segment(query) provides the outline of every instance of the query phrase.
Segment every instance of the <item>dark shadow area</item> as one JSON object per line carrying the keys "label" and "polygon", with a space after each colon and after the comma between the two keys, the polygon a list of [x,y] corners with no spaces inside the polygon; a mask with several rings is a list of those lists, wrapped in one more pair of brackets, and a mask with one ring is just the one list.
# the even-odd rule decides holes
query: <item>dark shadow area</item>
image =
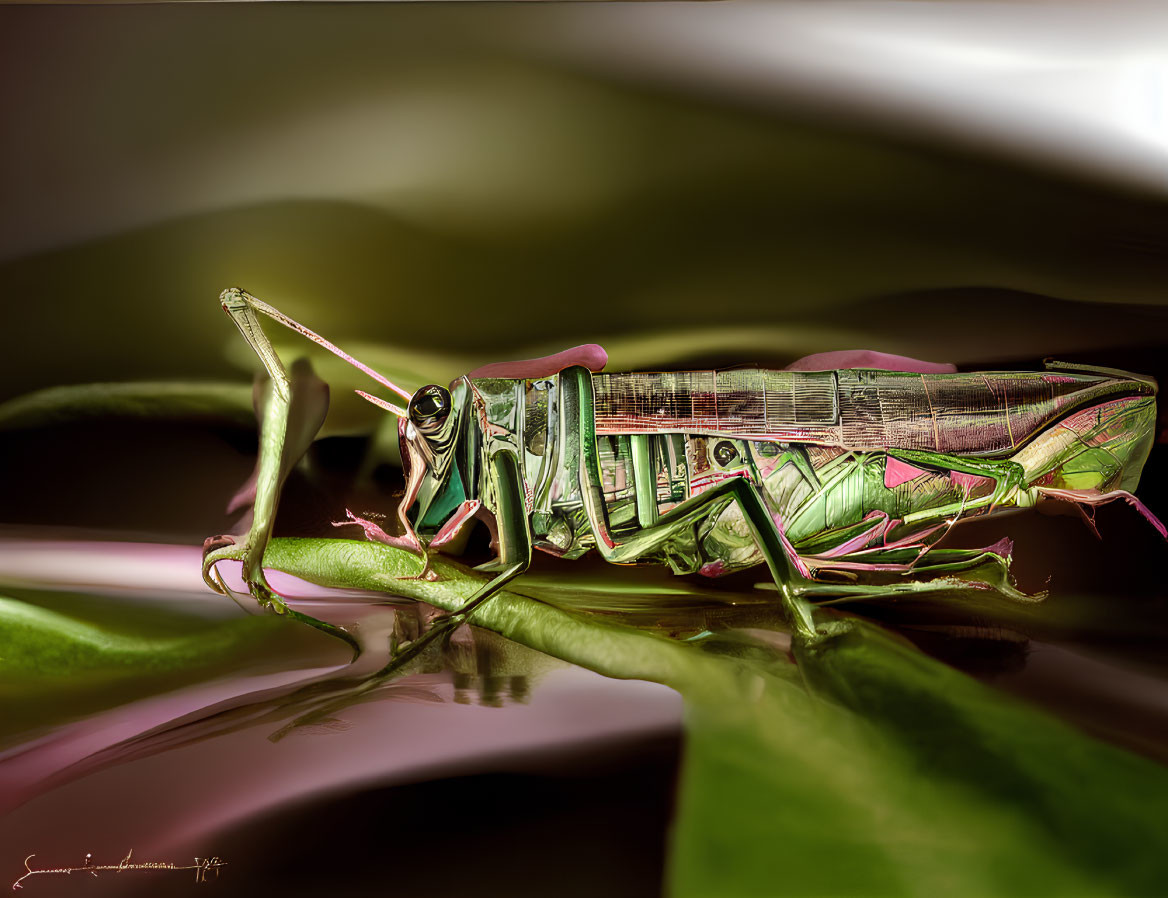
{"label": "dark shadow area", "polygon": [[[680,751],[679,738],[662,737],[643,741],[512,760],[499,772],[448,776],[423,782],[370,788],[355,794],[329,795],[248,821],[236,830],[218,833],[207,849],[228,861],[218,881],[199,888],[193,883],[166,880],[166,895],[211,894],[224,898],[270,894],[285,896],[480,895],[645,898],[660,895]],[[126,889],[128,898],[157,895],[161,880]]]}

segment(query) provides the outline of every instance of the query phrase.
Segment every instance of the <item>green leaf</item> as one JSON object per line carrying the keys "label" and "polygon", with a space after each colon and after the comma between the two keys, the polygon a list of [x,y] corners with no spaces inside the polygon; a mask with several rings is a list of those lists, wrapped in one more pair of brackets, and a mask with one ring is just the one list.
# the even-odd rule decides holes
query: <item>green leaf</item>
{"label": "green leaf", "polygon": [[283,653],[303,651],[307,639],[320,641],[312,632],[274,616],[240,617],[217,621],[153,607],[146,613],[119,602],[96,597],[35,593],[27,601],[0,595],[0,703],[5,711],[0,717],[0,745],[37,729],[165,691],[272,662]]}
{"label": "green leaf", "polygon": [[[780,655],[703,650],[712,639],[686,643],[504,592],[477,610],[474,621],[509,638],[609,676],[652,680],[678,689],[688,700],[687,743],[669,875],[674,896],[819,895],[1071,895],[1160,894],[1168,848],[1168,775],[1161,766],[1090,738],[1036,709],[1009,699],[864,623],[838,620],[836,634],[814,648],[800,650],[798,669]],[[273,540],[266,564],[323,584],[370,588],[407,595],[452,611],[481,582],[481,576],[439,561],[440,583],[396,578],[416,573],[420,563],[408,553],[378,545],[337,540]]]}
{"label": "green leaf", "polygon": [[[702,661],[704,656],[692,647],[651,631],[620,624],[603,617],[564,610],[503,590],[474,612],[473,622],[524,645],[612,677],[686,685],[697,693],[704,692],[706,680],[737,677],[737,673],[716,663]],[[485,580],[483,575],[438,558],[431,565],[441,578],[436,582],[415,578],[422,568],[418,557],[406,551],[375,543],[349,540],[283,538],[271,540],[264,557],[265,565],[326,586],[369,589],[420,600],[450,612],[458,609]]]}
{"label": "green leaf", "polygon": [[727,694],[723,703],[701,703],[691,708],[680,804],[670,872],[673,895],[1092,895],[1161,893],[1168,838],[1162,823],[1168,810],[1168,776],[1160,766],[1090,738],[1039,711],[1009,699],[867,625],[855,623],[815,650],[802,652],[799,666],[811,692],[767,675],[757,701]]}
{"label": "green leaf", "polygon": [[101,383],[51,387],[12,399],[0,405],[0,430],[31,429],[77,420],[114,417],[127,418],[165,418],[228,423],[242,427],[255,427],[255,415],[252,405],[252,389],[250,385],[213,383],[150,382],[128,382],[124,383]]}
{"label": "green leaf", "polygon": [[241,644],[250,642],[280,626],[277,618],[249,617],[234,619],[208,627],[205,622],[192,627],[193,632],[182,635],[121,631],[109,625],[83,620],[32,604],[0,595],[0,676],[6,684],[25,677],[39,679],[83,676],[98,671],[136,671],[146,673],[161,673],[199,666],[213,665],[225,656],[237,652]]}

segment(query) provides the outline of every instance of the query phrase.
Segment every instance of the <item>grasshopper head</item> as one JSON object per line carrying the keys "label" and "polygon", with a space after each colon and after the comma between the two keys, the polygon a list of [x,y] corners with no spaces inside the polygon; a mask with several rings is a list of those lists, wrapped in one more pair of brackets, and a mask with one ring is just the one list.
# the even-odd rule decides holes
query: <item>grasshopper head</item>
{"label": "grasshopper head", "polygon": [[407,410],[407,418],[415,427],[418,433],[429,439],[439,436],[448,430],[451,423],[452,397],[449,389],[432,383],[417,390],[410,399]]}
{"label": "grasshopper head", "polygon": [[436,384],[423,386],[412,394],[400,393],[409,402],[405,409],[360,390],[355,391],[371,403],[397,416],[400,451],[405,475],[405,492],[397,513],[408,543],[420,551],[424,540],[418,535],[436,533],[465,499],[465,487],[455,459],[462,410],[467,402],[469,383],[463,377],[453,385],[453,391]]}
{"label": "grasshopper head", "polygon": [[405,492],[398,514],[408,532],[436,532],[465,498],[465,490],[455,462],[455,453],[459,433],[460,405],[457,384],[455,396],[446,387],[433,384],[419,388],[410,398],[406,415],[400,418],[398,427],[401,455],[406,479]]}

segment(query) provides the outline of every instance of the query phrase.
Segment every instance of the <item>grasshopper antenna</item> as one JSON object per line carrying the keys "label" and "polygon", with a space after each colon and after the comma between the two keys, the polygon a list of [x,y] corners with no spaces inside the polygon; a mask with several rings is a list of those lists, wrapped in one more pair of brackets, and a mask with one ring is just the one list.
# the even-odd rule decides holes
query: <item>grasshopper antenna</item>
{"label": "grasshopper antenna", "polygon": [[401,418],[406,418],[407,411],[395,405],[361,390],[353,391],[359,396],[372,404]]}
{"label": "grasshopper antenna", "polygon": [[[300,334],[320,346],[395,393],[408,403],[413,395],[392,382],[378,372],[353,357],[323,337],[289,317],[270,305],[258,299],[239,288],[229,288],[221,294],[220,301],[225,311],[232,315],[231,306],[242,302],[255,311],[261,313],[284,326]],[[407,415],[406,409],[358,390],[359,395],[381,408],[403,418]]]}

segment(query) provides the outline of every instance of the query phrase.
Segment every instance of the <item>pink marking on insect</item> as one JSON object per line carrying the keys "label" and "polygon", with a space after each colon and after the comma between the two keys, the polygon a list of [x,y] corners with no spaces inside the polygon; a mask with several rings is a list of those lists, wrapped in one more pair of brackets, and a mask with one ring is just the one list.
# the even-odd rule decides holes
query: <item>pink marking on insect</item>
{"label": "pink marking on insect", "polygon": [[742,475],[738,473],[726,473],[714,471],[714,472],[701,476],[695,477],[690,481],[690,496],[696,496],[719,483]]}
{"label": "pink marking on insect", "polygon": [[478,513],[482,505],[480,500],[475,499],[462,502],[455,511],[453,515],[440,529],[429,543],[429,547],[437,549],[453,540],[467,523]]}
{"label": "pink marking on insect", "polygon": [[372,404],[401,418],[405,418],[408,410],[374,396],[363,390],[357,389],[353,391],[359,396]]}
{"label": "pink marking on insect", "polygon": [[418,551],[422,551],[422,544],[408,516],[408,511],[414,504],[418,497],[428,466],[424,448],[427,442],[423,439],[418,439],[412,422],[403,417],[398,420],[399,444],[405,478],[405,491],[398,506],[398,518],[407,537],[412,540]]}
{"label": "pink marking on insect", "polygon": [[990,478],[984,476],[955,471],[949,471],[949,478],[954,487],[968,494],[972,493],[984,487],[992,485],[994,481]]}
{"label": "pink marking on insect", "polygon": [[1121,433],[1124,429],[1123,415],[1131,403],[1138,401],[1138,398],[1123,398],[1115,400],[1074,413],[1062,421],[1059,425],[1074,432],[1087,440],[1089,445],[1098,446],[1103,445]]}
{"label": "pink marking on insect", "polygon": [[1092,407],[1088,409],[1075,413],[1060,422],[1061,426],[1071,430],[1077,433],[1082,433],[1096,426],[1099,421],[1099,414],[1097,408]]}
{"label": "pink marking on insect", "polygon": [[879,510],[875,510],[865,517],[864,521],[876,521],[873,526],[849,540],[817,556],[823,558],[830,558],[850,554],[869,545],[873,541],[886,532],[889,524],[889,517],[887,513]]}
{"label": "pink marking on insect", "polygon": [[490,363],[471,371],[467,376],[473,378],[491,378],[528,379],[552,376],[567,368],[578,365],[595,372],[601,371],[607,363],[608,358],[605,350],[597,344],[583,344],[546,357],[509,362]]}
{"label": "pink marking on insect", "polygon": [[[918,545],[923,540],[937,531],[948,526],[945,522],[942,522],[889,543],[886,539],[882,549],[889,549],[906,547]],[[891,532],[900,520],[894,520],[890,522],[887,532]]]}
{"label": "pink marking on insect", "polygon": [[906,572],[913,569],[913,563],[876,563],[848,561],[837,559],[831,559],[823,568],[834,570],[876,572]]}
{"label": "pink marking on insect", "polygon": [[928,374],[947,373],[956,373],[957,369],[954,364],[930,362],[872,350],[845,350],[819,353],[806,356],[789,364],[785,370],[792,371],[821,371],[857,368]]}
{"label": "pink marking on insect", "polygon": [[[1038,487],[1038,493],[1048,497],[1090,507],[1094,507],[1118,500],[1122,500],[1133,506],[1144,518],[1148,520],[1161,536],[1168,539],[1168,529],[1144,503],[1131,493],[1124,490],[1115,490],[1104,493],[1097,490],[1084,490]],[[1090,527],[1098,535],[1093,519],[1084,514]]]}
{"label": "pink marking on insect", "polygon": [[388,534],[380,525],[373,521],[355,514],[351,510],[346,509],[347,520],[332,523],[332,527],[360,526],[369,540],[398,548],[402,548],[415,551],[419,549],[416,539],[411,539],[409,535],[397,537]]}
{"label": "pink marking on insect", "polygon": [[901,484],[918,478],[927,474],[928,472],[894,457],[887,456],[884,478],[884,484],[887,489],[892,489]]}
{"label": "pink marking on insect", "polygon": [[787,537],[781,515],[777,512],[773,512],[773,518],[779,538],[789,558],[800,575],[809,580],[812,576],[810,568],[798,553],[793,545]]}

